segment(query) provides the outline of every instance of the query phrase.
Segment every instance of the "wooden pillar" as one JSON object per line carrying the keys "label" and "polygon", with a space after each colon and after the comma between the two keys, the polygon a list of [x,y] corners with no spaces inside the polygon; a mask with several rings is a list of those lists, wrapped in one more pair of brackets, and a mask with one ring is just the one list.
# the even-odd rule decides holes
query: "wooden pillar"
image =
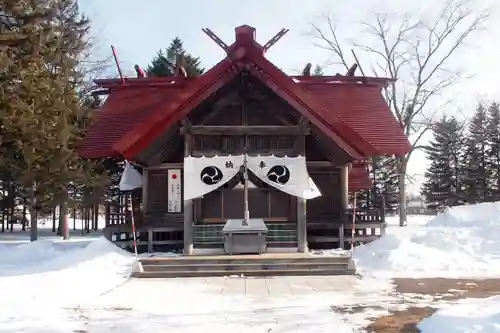
{"label": "wooden pillar", "polygon": [[308,249],[307,240],[307,235],[306,212],[306,199],[301,198],[297,197],[297,234],[298,252],[307,253]]}
{"label": "wooden pillar", "polygon": [[[148,211],[148,200],[147,196],[148,192],[148,175],[149,173],[147,168],[143,168],[142,179],[142,193],[143,213],[142,211],[144,217]],[[147,221],[142,221],[145,222]]]}
{"label": "wooden pillar", "polygon": [[[297,205],[296,215],[297,221],[297,238],[298,252],[303,253],[308,253],[307,232],[307,210],[306,199],[300,198],[297,197],[296,203]],[[306,138],[305,134],[308,128],[309,123],[305,117],[301,117],[299,120],[299,126],[301,129],[301,133],[295,138],[294,145],[294,149],[295,153],[306,156]]]}
{"label": "wooden pillar", "polygon": [[340,224],[339,229],[339,248],[344,249],[345,243],[345,237],[344,224]]}
{"label": "wooden pillar", "polygon": [[[183,238],[184,240],[184,255],[193,255],[193,200],[183,200],[184,226],[184,234]],[[186,157],[190,155],[192,148],[192,138],[189,132],[189,124],[184,124],[188,131],[184,135],[184,141],[185,155]],[[184,173],[183,175],[185,178],[186,176]]]}
{"label": "wooden pillar", "polygon": [[153,240],[153,231],[151,226],[148,230],[148,252],[151,253],[154,251]]}
{"label": "wooden pillar", "polygon": [[339,247],[344,249],[345,243],[345,237],[344,235],[345,231],[344,224],[349,222],[348,217],[347,211],[348,212],[349,201],[348,180],[348,175],[349,171],[348,164],[344,166],[340,167],[340,200],[342,212],[341,217],[342,224],[339,228]]}
{"label": "wooden pillar", "polygon": [[348,180],[348,165],[347,165],[340,167],[340,199],[342,211],[343,221],[346,222],[347,213],[349,202]]}

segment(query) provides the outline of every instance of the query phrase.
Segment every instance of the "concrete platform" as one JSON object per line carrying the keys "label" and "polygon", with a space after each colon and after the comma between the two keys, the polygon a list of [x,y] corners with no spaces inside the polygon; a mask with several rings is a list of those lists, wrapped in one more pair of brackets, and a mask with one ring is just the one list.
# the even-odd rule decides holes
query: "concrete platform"
{"label": "concrete platform", "polygon": [[261,277],[276,276],[350,275],[354,275],[356,271],[354,264],[349,254],[321,256],[299,253],[268,253],[260,255],[208,255],[159,258],[146,258],[140,259],[140,265],[137,271],[133,273],[133,277],[140,278],[160,278],[193,277],[236,276],[257,276]]}

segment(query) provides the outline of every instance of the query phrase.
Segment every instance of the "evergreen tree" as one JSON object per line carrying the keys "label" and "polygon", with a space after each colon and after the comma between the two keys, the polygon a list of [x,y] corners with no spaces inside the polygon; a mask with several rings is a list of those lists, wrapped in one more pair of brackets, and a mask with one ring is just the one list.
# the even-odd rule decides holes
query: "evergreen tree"
{"label": "evergreen tree", "polygon": [[321,66],[317,65],[315,67],[312,75],[315,76],[323,76],[324,74],[323,68]]}
{"label": "evergreen tree", "polygon": [[493,103],[488,107],[487,128],[487,155],[488,161],[487,166],[487,170],[489,170],[489,177],[488,186],[490,189],[491,195],[491,199],[496,201],[500,199],[500,105],[497,103]]}
{"label": "evergreen tree", "polygon": [[461,201],[462,188],[461,179],[461,160],[464,142],[464,137],[462,127],[455,118],[451,118],[443,117],[433,128],[433,134],[434,138],[426,148],[427,155],[431,163],[425,174],[426,180],[423,186],[422,193],[428,205],[433,208],[440,208],[446,206],[453,206],[458,205]]}
{"label": "evergreen tree", "polygon": [[195,57],[188,53],[183,47],[183,43],[181,39],[176,36],[165,51],[159,50],[157,54],[153,59],[147,70],[148,76],[155,76],[159,77],[164,76],[171,76],[175,75],[175,69],[178,59],[181,58],[183,62],[182,64],[188,76],[198,76],[203,74],[204,70],[201,66],[200,57]]}
{"label": "evergreen tree", "polygon": [[488,169],[487,142],[487,114],[485,106],[482,103],[477,106],[476,112],[470,122],[469,128],[466,141],[466,152],[463,159],[464,191],[465,199],[470,203],[474,203],[486,201],[490,194],[488,187],[488,180],[490,177],[490,172]]}
{"label": "evergreen tree", "polygon": [[75,149],[82,134],[78,126],[78,120],[81,116],[81,104],[77,89],[82,81],[81,64],[82,57],[88,46],[89,21],[80,14],[75,0],[39,0],[26,2],[4,1],[3,11],[18,25],[13,31],[8,32],[11,36],[0,40],[15,40],[0,52],[2,71],[0,78],[0,103],[2,138],[0,148],[3,158],[1,166],[22,187],[30,208],[32,227],[32,241],[37,237],[37,214],[46,203],[61,202],[63,215],[67,211],[68,186],[76,182],[85,183],[89,180],[86,165],[78,158]]}
{"label": "evergreen tree", "polygon": [[[391,156],[385,156],[381,157],[376,157],[372,158],[372,165],[374,177],[375,191],[377,197],[381,197],[385,203],[385,208],[388,213],[395,213],[399,207],[398,196],[398,176],[396,172],[396,160]],[[377,198],[374,198],[376,202]]]}

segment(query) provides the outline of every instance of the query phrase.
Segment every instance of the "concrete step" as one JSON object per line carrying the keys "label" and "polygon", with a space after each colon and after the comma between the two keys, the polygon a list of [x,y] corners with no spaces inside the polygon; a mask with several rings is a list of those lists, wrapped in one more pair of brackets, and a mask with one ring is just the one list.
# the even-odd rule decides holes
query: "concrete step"
{"label": "concrete step", "polygon": [[206,258],[194,257],[155,258],[143,258],[139,261],[144,265],[208,265],[212,264],[235,265],[251,264],[271,265],[303,263],[304,264],[319,264],[324,263],[329,264],[338,263],[342,263],[346,264],[350,261],[349,257],[334,256],[322,257],[313,257],[315,256],[298,258],[264,258],[257,256],[259,255],[253,256],[249,255],[247,259],[242,256],[235,258],[231,256],[221,256],[214,258],[212,255]]}
{"label": "concrete step", "polygon": [[271,273],[269,270],[258,270],[236,271],[232,271],[230,272],[222,270],[202,271],[191,271],[187,270],[173,271],[153,271],[135,272],[131,275],[136,278],[165,278],[188,277],[208,277],[225,276],[242,275],[246,277],[269,276],[307,276],[330,275],[351,275],[355,274],[355,270],[339,269],[312,269],[308,270],[300,269],[273,270]]}
{"label": "concrete step", "polygon": [[326,269],[332,269],[336,270],[341,269],[347,269],[348,265],[348,262],[334,262],[332,263],[277,263],[269,264],[255,263],[233,264],[220,263],[212,264],[191,264],[187,265],[179,264],[172,264],[166,265],[156,264],[152,265],[148,264],[142,264],[144,271],[203,271],[242,271],[240,272],[249,271],[258,271],[262,270],[269,271],[292,270],[303,270]]}

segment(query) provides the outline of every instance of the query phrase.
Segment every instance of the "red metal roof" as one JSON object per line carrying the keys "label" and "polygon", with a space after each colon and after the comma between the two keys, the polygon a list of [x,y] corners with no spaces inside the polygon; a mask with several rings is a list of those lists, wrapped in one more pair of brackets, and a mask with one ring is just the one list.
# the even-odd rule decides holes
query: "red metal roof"
{"label": "red metal roof", "polygon": [[369,189],[373,187],[373,184],[371,179],[367,168],[365,164],[354,164],[350,170],[349,173],[348,183],[348,187],[350,191],[357,191],[365,189]]}
{"label": "red metal roof", "polygon": [[[184,117],[195,107],[244,69],[248,70],[289,103],[355,159],[371,156],[390,154],[403,154],[409,151],[410,145],[403,131],[390,111],[381,94],[381,87],[386,80],[370,78],[323,77],[317,80],[310,77],[289,77],[265,58],[263,48],[253,38],[255,31],[252,27],[237,27],[237,41],[227,49],[228,56],[200,77],[181,80],[180,78],[148,78],[127,80],[125,85],[119,86],[119,80],[104,80],[95,82],[111,90],[110,96],[92,124],[80,151],[83,157],[102,157],[119,154],[130,159],[145,148],[171,126]],[[172,80],[180,81],[172,84]]]}
{"label": "red metal roof", "polygon": [[408,152],[411,147],[409,142],[401,126],[392,113],[381,93],[381,86],[376,84],[332,84],[300,83],[303,88],[318,99],[330,112],[325,114],[325,118],[329,119],[333,114],[345,124],[357,132],[372,148],[369,156],[395,155],[402,155]]}
{"label": "red metal roof", "polygon": [[146,119],[139,123],[125,136],[114,144],[113,149],[120,152],[125,158],[132,159],[139,152],[148,147],[150,143],[160,136],[176,122],[182,119],[193,109],[212,94],[233,78],[237,73],[232,64],[227,58],[219,63],[203,75],[197,78],[188,84],[179,93],[172,97],[168,103],[164,103],[158,106]]}
{"label": "red metal roof", "polygon": [[85,158],[97,158],[118,156],[120,153],[112,149],[113,145],[122,138],[139,123],[143,121],[157,108],[159,104],[166,103],[176,94],[180,91],[180,86],[162,87],[163,88],[155,87],[142,86],[133,89],[127,88],[117,88],[112,90],[104,104],[96,113],[93,120],[79,149],[80,155]]}

